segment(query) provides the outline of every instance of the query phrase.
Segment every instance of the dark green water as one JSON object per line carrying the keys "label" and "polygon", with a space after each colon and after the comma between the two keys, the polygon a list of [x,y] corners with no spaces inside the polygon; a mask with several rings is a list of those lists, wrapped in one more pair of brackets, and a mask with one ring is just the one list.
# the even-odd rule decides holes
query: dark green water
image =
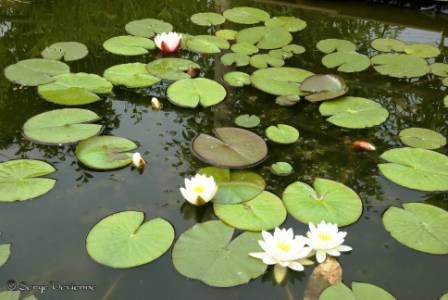
{"label": "dark green water", "polygon": [[[213,127],[232,124],[232,119],[242,113],[253,113],[261,116],[263,128],[276,123],[287,123],[297,127],[301,133],[300,143],[290,146],[270,146],[269,161],[254,169],[265,176],[269,189],[279,195],[288,184],[298,179],[310,183],[318,176],[343,182],[359,193],[365,205],[361,220],[343,229],[348,232],[347,242],[355,251],[340,258],[346,283],[361,281],[381,286],[401,300],[435,300],[448,290],[448,257],[424,254],[405,247],[390,237],[383,227],[380,217],[386,208],[408,202],[424,202],[448,209],[448,194],[416,192],[399,187],[380,176],[376,166],[379,154],[386,150],[400,145],[397,135],[400,130],[412,126],[426,127],[448,135],[448,114],[442,103],[445,92],[439,80],[426,76],[417,82],[383,77],[371,69],[360,74],[342,75],[351,87],[350,95],[366,97],[378,101],[390,111],[390,117],[383,125],[365,130],[347,130],[332,126],[319,115],[316,104],[301,103],[291,109],[276,106],[272,97],[258,92],[254,88],[228,89],[227,101],[210,109],[187,110],[172,106],[164,99],[165,83],[147,90],[131,91],[117,88],[106,100],[86,107],[100,114],[107,133],[128,138],[137,142],[149,164],[142,176],[129,168],[110,172],[96,172],[86,169],[77,162],[73,146],[58,147],[36,145],[23,138],[20,128],[30,116],[59,107],[40,100],[34,88],[19,89],[0,76],[0,161],[17,158],[43,159],[58,168],[53,177],[58,180],[55,189],[40,198],[20,203],[0,203],[0,243],[12,242],[12,254],[6,265],[0,269],[0,286],[6,289],[6,282],[11,279],[36,284],[49,284],[53,282],[97,285],[94,292],[46,291],[40,299],[287,299],[286,288],[274,285],[269,273],[247,285],[225,289],[211,288],[196,281],[186,279],[174,270],[169,252],[151,264],[128,270],[114,270],[93,262],[85,251],[85,237],[92,226],[106,215],[123,210],[139,210],[145,212],[147,219],[159,216],[167,219],[175,226],[177,236],[195,223],[214,218],[211,206],[196,209],[184,204],[178,190],[185,177],[204,165],[190,153],[189,142],[199,132],[210,132]],[[101,45],[107,38],[124,33],[124,25],[131,20],[147,17],[160,18],[172,23],[178,32],[205,33],[209,30],[188,22],[191,14],[202,11],[217,11],[241,4],[263,8],[273,15],[295,15],[309,22],[306,30],[295,34],[295,42],[306,47],[307,52],[288,61],[288,65],[303,68],[315,72],[329,72],[320,63],[321,55],[314,47],[317,41],[326,38],[346,38],[361,46],[360,53],[367,53],[369,41],[378,36],[398,37],[406,41],[440,44],[442,40],[441,32],[423,30],[347,16],[355,14],[371,16],[376,10],[378,18],[419,25],[438,30],[448,25],[447,19],[389,8],[343,5],[348,13],[339,15],[298,6],[253,1],[129,0],[44,0],[19,3],[0,1],[0,69],[24,58],[38,57],[41,50],[53,42],[75,40],[86,44],[90,50],[89,57],[70,65],[73,72],[81,71],[102,74],[105,69],[116,64],[135,61],[150,62],[155,55],[126,58],[107,53]],[[230,69],[215,61],[220,57],[182,53],[183,57],[197,61],[205,71],[205,76],[221,81],[222,75]],[[312,268],[305,272],[288,276],[287,285],[295,299],[302,299],[305,285]],[[278,160],[291,161],[296,172],[288,177],[273,177],[265,167]],[[350,141],[366,138],[378,147],[377,153],[355,153],[350,148]],[[159,96],[164,105],[163,111],[153,112],[149,106],[151,96]],[[284,225],[305,233],[306,227],[290,217]],[[448,52],[446,48],[436,61],[448,62]]]}

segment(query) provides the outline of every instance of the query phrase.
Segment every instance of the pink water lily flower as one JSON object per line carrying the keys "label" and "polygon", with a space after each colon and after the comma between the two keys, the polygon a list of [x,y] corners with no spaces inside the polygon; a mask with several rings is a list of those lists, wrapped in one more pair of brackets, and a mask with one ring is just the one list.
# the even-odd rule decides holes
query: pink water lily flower
{"label": "pink water lily flower", "polygon": [[162,33],[155,36],[154,41],[156,45],[162,52],[167,53],[171,53],[175,52],[179,49],[181,42],[182,35],[175,32],[170,32],[168,33]]}

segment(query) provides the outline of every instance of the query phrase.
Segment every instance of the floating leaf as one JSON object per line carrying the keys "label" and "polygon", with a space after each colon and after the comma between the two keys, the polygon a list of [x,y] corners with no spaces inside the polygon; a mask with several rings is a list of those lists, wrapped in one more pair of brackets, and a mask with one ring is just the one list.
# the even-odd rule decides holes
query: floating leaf
{"label": "floating leaf", "polygon": [[24,135],[28,138],[39,143],[52,144],[56,144],[75,143],[99,134],[103,127],[102,125],[88,124],[89,123],[94,122],[100,119],[98,115],[90,110],[74,108],[68,108],[66,109],[57,109],[39,114],[27,120],[23,127]]}
{"label": "floating leaf", "polygon": [[285,63],[283,59],[269,55],[270,54],[259,54],[252,56],[250,59],[250,64],[255,68],[260,68],[258,69],[267,68],[268,66],[277,67],[282,67]]}
{"label": "floating leaf", "polygon": [[223,14],[226,19],[232,22],[242,24],[248,24],[248,25],[266,21],[270,18],[270,14],[265,11],[260,9],[250,7],[246,7],[236,7],[229,9],[225,10]]}
{"label": "floating leaf", "polygon": [[405,145],[417,148],[430,149],[436,149],[446,145],[447,142],[445,137],[441,134],[435,131],[423,128],[407,128],[400,132],[399,136],[401,140]]}
{"label": "floating leaf", "polygon": [[17,160],[12,160],[0,163],[0,202],[5,202],[22,201],[32,199],[47,193],[53,188],[56,182],[54,179],[40,178],[41,177],[52,173],[56,170],[51,165],[43,161],[27,159],[21,159]]}
{"label": "floating leaf", "polygon": [[227,53],[220,57],[220,59],[222,64],[226,66],[237,65],[235,66],[240,67],[248,65],[250,61],[250,57],[248,55],[239,53]]}
{"label": "floating leaf", "polygon": [[105,70],[103,77],[115,85],[122,85],[133,88],[144,87],[148,87],[159,82],[161,79],[150,74],[147,69],[146,64],[140,63],[127,63],[113,66]]}
{"label": "floating leaf", "polygon": [[270,19],[265,22],[265,26],[270,27],[280,27],[285,29],[289,31],[290,32],[295,32],[303,30],[307,25],[307,23],[303,20],[295,17],[287,16],[281,16],[279,17],[274,17]]}
{"label": "floating leaf", "polygon": [[234,71],[225,74],[223,79],[230,85],[234,87],[240,87],[251,84],[250,75],[246,73],[242,72]]}
{"label": "floating leaf", "polygon": [[339,76],[330,74],[324,75],[316,74],[318,75],[313,75],[305,79],[302,83],[300,88],[302,92],[307,93],[305,99],[312,102],[316,102],[334,99],[344,95],[348,92],[348,87],[343,79]]}
{"label": "floating leaf", "polygon": [[236,53],[246,54],[247,55],[251,55],[256,53],[260,50],[257,47],[252,44],[243,42],[241,43],[237,43],[231,46],[231,50]]}
{"label": "floating leaf", "polygon": [[186,72],[190,69],[200,69],[200,66],[192,61],[186,59],[176,58],[160,58],[162,59],[157,59],[151,62],[146,66],[149,73],[153,75],[162,79],[171,80],[175,81],[176,80],[187,79],[191,76]]}
{"label": "floating leaf", "polygon": [[322,64],[328,68],[333,68],[337,67],[337,71],[347,73],[358,72],[362,71],[366,69],[370,66],[370,60],[368,56],[354,52],[337,52],[325,55],[322,59]]}
{"label": "floating leaf", "polygon": [[328,116],[327,121],[335,125],[342,127],[356,129],[372,127],[381,124],[387,119],[389,114],[388,111],[379,104],[369,99],[358,97],[345,96],[339,99],[322,103],[319,108],[320,113],[324,116]]}
{"label": "floating leaf", "polygon": [[244,29],[238,32],[236,39],[238,43],[247,43],[256,45],[257,48],[262,49],[273,49],[280,48],[289,44],[293,39],[291,34],[286,30],[280,27],[271,27],[260,26],[256,27],[252,27]]}
{"label": "floating leaf", "polygon": [[300,83],[305,79],[314,74],[309,71],[297,68],[283,67],[278,68],[270,68],[258,70],[254,72],[251,76],[251,81],[254,86],[260,90],[270,94],[281,96],[297,95],[301,95],[300,87]]}
{"label": "floating leaf", "polygon": [[215,36],[205,35],[197,35],[199,36],[194,36],[187,40],[186,46],[188,50],[198,53],[204,53],[209,54],[220,53],[222,49],[229,49],[230,45],[228,41],[219,37]]}
{"label": "floating leaf", "polygon": [[3,291],[1,292],[0,293],[0,299],[3,300],[19,300],[20,296],[20,291]]}
{"label": "floating leaf", "polygon": [[125,138],[112,136],[96,136],[80,142],[76,148],[76,156],[82,163],[90,168],[100,170],[110,170],[128,166],[132,161],[132,155],[131,151],[137,148],[137,145],[133,142]]}
{"label": "floating leaf", "polygon": [[57,61],[46,59],[27,59],[18,62],[5,68],[4,73],[5,77],[10,81],[17,84],[24,86],[37,86],[43,84],[49,83],[55,81],[54,76],[71,72],[69,66],[64,63]]}
{"label": "floating leaf", "polygon": [[371,284],[358,282],[352,282],[352,291],[346,286],[342,283],[338,283],[329,287],[323,291],[318,300],[396,300],[396,298],[382,288],[375,286]]}
{"label": "floating leaf", "polygon": [[299,138],[299,131],[295,128],[289,125],[281,124],[279,124],[275,126],[271,126],[266,129],[265,133],[268,139],[276,143],[283,144],[291,144],[296,142]]}
{"label": "floating leaf", "polygon": [[201,134],[194,139],[192,143],[192,149],[198,158],[212,165],[221,167],[236,168],[244,168],[253,166],[264,160],[268,152],[267,146],[264,140],[253,132],[241,128],[225,127],[223,128],[217,128],[214,130],[216,138],[206,134]]}
{"label": "floating leaf", "polygon": [[205,78],[196,78],[194,79],[184,79],[174,82],[168,87],[167,92],[168,99],[174,104],[183,107],[195,108],[200,104],[201,106],[206,107],[218,104],[226,98],[226,90],[222,85],[215,81]]}
{"label": "floating leaf", "polygon": [[10,255],[11,251],[10,252],[11,244],[1,244],[0,247],[0,267],[4,265],[7,261]]}
{"label": "floating leaf", "polygon": [[87,251],[90,257],[95,261],[101,264],[114,268],[130,268],[146,264],[156,259],[164,254],[169,248],[173,242],[174,238],[174,230],[171,224],[162,218],[156,218],[144,223],[144,213],[137,211],[124,211],[110,215],[103,219],[94,226],[87,235],[86,242]]}
{"label": "floating leaf", "polygon": [[211,12],[205,12],[201,13],[197,13],[191,16],[191,21],[196,24],[202,26],[210,26],[219,25],[225,22],[226,19],[220,14]]}
{"label": "floating leaf", "polygon": [[257,127],[260,123],[260,119],[258,116],[254,115],[244,114],[245,115],[240,115],[236,118],[235,119],[235,124],[241,127],[248,128],[252,128]]}
{"label": "floating leaf", "polygon": [[307,50],[302,46],[294,44],[290,44],[290,45],[285,46],[280,49],[276,49],[272,50],[269,51],[269,55],[273,56],[278,58],[285,59],[292,57],[295,54],[301,54],[305,52]]}
{"label": "floating leaf", "polygon": [[442,295],[440,299],[438,300],[448,300],[448,293],[447,293],[443,295]]}
{"label": "floating leaf", "polygon": [[371,61],[376,71],[383,75],[387,75],[392,77],[401,78],[406,78],[419,77],[424,75],[428,73],[429,69],[426,61],[422,58],[410,55],[404,54],[380,54],[371,58]]}
{"label": "floating leaf", "polygon": [[43,58],[50,59],[59,60],[63,59],[65,61],[74,61],[82,59],[88,55],[88,48],[84,44],[77,42],[59,42],[51,45],[43,50],[41,54]]}
{"label": "floating leaf", "polygon": [[131,36],[118,36],[110,38],[103,43],[103,48],[109,52],[114,54],[128,56],[133,56],[147,54],[149,49],[150,50],[155,48],[155,43],[151,40],[143,37]]}
{"label": "floating leaf", "polygon": [[235,286],[247,283],[252,279],[257,278],[265,272],[267,266],[259,260],[250,257],[247,253],[261,251],[257,241],[261,239],[261,233],[244,232],[232,240],[234,233],[234,229],[226,225],[220,221],[210,221],[197,224],[181,234],[174,246],[172,254],[173,263],[177,271],[188,278],[199,280],[210,286],[219,287],[228,287]]}
{"label": "floating leaf", "polygon": [[444,86],[448,86],[448,78],[444,78],[442,81],[442,83]]}
{"label": "floating leaf", "polygon": [[[445,108],[446,107],[448,107],[448,96],[445,96],[443,100]],[[448,84],[447,85],[448,87]]]}
{"label": "floating leaf", "polygon": [[283,194],[283,200],[287,210],[296,219],[306,224],[310,223],[317,224],[324,221],[336,224],[340,226],[350,225],[358,220],[362,213],[362,202],[358,195],[351,189],[341,183],[329,179],[316,178],[313,183],[314,189],[310,186],[302,182],[295,182],[289,185],[285,190]]}
{"label": "floating leaf", "polygon": [[38,87],[38,92],[41,97],[50,102],[62,105],[85,105],[102,99],[96,94],[104,94],[111,93],[113,87],[111,83],[102,77],[95,74],[79,73],[70,73],[68,74],[64,74],[54,77],[56,81]]}
{"label": "floating leaf", "polygon": [[436,57],[440,54],[440,50],[436,47],[428,44],[424,44],[417,43],[413,44],[409,44],[404,47],[404,52],[410,55],[423,58],[429,58]]}
{"label": "floating leaf", "polygon": [[413,189],[424,191],[448,191],[448,157],[442,154],[430,150],[405,147],[386,151],[380,157],[388,162],[384,163],[378,165],[381,172],[385,177],[397,184]]}
{"label": "floating leaf", "polygon": [[403,205],[403,209],[395,207],[391,207],[383,214],[383,221],[385,228],[392,236],[395,239],[406,246],[419,251],[434,254],[448,254],[448,212],[435,206],[421,203],[407,203]]}
{"label": "floating leaf", "polygon": [[448,77],[448,64],[442,63],[434,63],[429,66],[432,73],[437,76],[444,77]]}
{"label": "floating leaf", "polygon": [[236,36],[237,32],[238,31],[227,29],[223,29],[216,31],[215,35],[220,38],[227,40],[234,40]]}
{"label": "floating leaf", "polygon": [[272,173],[279,176],[286,176],[292,173],[293,172],[293,168],[292,165],[286,162],[277,162],[273,164],[272,164],[270,168]]}
{"label": "floating leaf", "polygon": [[339,52],[351,52],[356,51],[356,45],[352,42],[347,40],[339,39],[326,39],[318,42],[316,46],[318,50],[324,53],[328,54],[336,51]]}
{"label": "floating leaf", "polygon": [[373,48],[378,51],[385,52],[403,52],[406,45],[405,43],[399,40],[391,38],[380,38],[373,40],[371,43],[372,48]]}
{"label": "floating leaf", "polygon": [[168,32],[173,31],[173,26],[169,23],[160,20],[149,18],[144,19],[136,20],[130,22],[126,24],[125,29],[128,33],[132,35],[141,37],[150,38],[159,33]]}
{"label": "floating leaf", "polygon": [[275,103],[281,106],[286,106],[286,107],[295,105],[301,100],[300,96],[296,95],[287,95],[285,96],[277,96],[275,100]]}

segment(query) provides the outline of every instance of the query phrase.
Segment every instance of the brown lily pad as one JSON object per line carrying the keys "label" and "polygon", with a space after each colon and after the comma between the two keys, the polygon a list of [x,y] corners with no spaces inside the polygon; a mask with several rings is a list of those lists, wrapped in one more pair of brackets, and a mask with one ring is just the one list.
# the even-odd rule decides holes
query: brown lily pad
{"label": "brown lily pad", "polygon": [[349,89],[344,80],[344,79],[339,76],[330,74],[316,74],[305,79],[302,83],[300,88],[302,92],[309,94],[305,96],[305,99],[311,102],[318,102],[335,99],[344,95],[348,92]]}

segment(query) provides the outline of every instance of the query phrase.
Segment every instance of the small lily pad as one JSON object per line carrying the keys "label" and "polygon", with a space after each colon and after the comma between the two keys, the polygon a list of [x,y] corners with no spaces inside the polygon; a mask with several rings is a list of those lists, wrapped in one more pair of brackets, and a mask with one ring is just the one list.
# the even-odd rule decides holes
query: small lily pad
{"label": "small lily pad", "polygon": [[289,125],[281,124],[279,124],[275,126],[271,126],[266,129],[265,133],[268,139],[276,143],[283,144],[291,144],[296,142],[299,138],[299,131],[295,128]]}
{"label": "small lily pad", "polygon": [[119,36],[113,37],[107,40],[103,44],[103,48],[109,52],[114,54],[126,56],[133,56],[147,54],[150,50],[155,48],[155,43],[151,40],[143,37],[133,36]]}
{"label": "small lily pad", "polygon": [[313,73],[303,69],[286,67],[281,67],[279,68],[268,68],[255,71],[251,76],[251,80],[252,84],[258,89],[267,93],[279,96],[297,95],[301,95],[303,93],[300,90],[300,83],[305,79],[313,74]]}
{"label": "small lily pad", "polygon": [[203,35],[199,35],[197,36],[193,36],[187,40],[186,44],[186,48],[191,51],[198,53],[213,54],[221,52],[221,49],[229,49],[230,45],[228,41],[217,36]]}
{"label": "small lily pad", "polygon": [[377,286],[371,284],[358,282],[352,282],[352,290],[351,290],[341,282],[330,286],[323,291],[320,296],[318,300],[396,300],[396,298],[389,293],[383,289]]}
{"label": "small lily pad", "polygon": [[246,54],[247,55],[251,55],[256,53],[260,50],[257,47],[252,44],[248,43],[237,43],[231,46],[231,50],[236,53]]}
{"label": "small lily pad", "polygon": [[174,238],[174,230],[171,224],[162,218],[157,218],[144,222],[144,213],[137,211],[123,211],[109,216],[103,219],[92,228],[86,238],[86,246],[89,256],[95,261],[101,264],[114,268],[130,268],[146,264],[156,259],[164,254],[169,248],[173,242]]}
{"label": "small lily pad", "polygon": [[146,64],[140,63],[127,63],[113,66],[105,70],[103,77],[115,85],[123,85],[131,88],[148,87],[159,82],[160,78],[154,76],[149,73],[146,67]]}
{"label": "small lily pad", "polygon": [[304,47],[296,44],[291,44],[278,49],[274,49],[269,51],[269,55],[273,56],[278,58],[285,59],[292,57],[295,54],[301,54],[305,52],[306,50]]}
{"label": "small lily pad", "polygon": [[223,14],[226,19],[232,22],[240,24],[248,24],[246,25],[255,24],[261,22],[267,21],[270,17],[269,13],[263,10],[255,8],[241,6],[243,7],[236,7],[229,9],[225,10]]}
{"label": "small lily pad", "polygon": [[431,64],[430,67],[431,73],[437,76],[444,77],[448,77],[448,64],[442,63],[433,63],[435,64]]}
{"label": "small lily pad", "polygon": [[301,100],[300,96],[296,95],[286,95],[284,96],[277,96],[275,100],[275,103],[281,106],[285,106],[286,107],[295,105]]}
{"label": "small lily pad", "polygon": [[272,164],[270,168],[272,173],[279,176],[286,176],[292,173],[293,171],[293,169],[292,165],[287,162],[277,162],[273,164]]}
{"label": "small lily pad", "polygon": [[429,72],[429,68],[426,61],[422,58],[415,56],[404,54],[380,54],[371,58],[371,62],[374,66],[375,70],[380,74],[398,78],[410,78],[423,76]]}
{"label": "small lily pad", "polygon": [[216,31],[215,34],[218,37],[227,40],[234,40],[236,36],[237,32],[238,31],[227,29],[223,29]]}
{"label": "small lily pad", "polygon": [[305,79],[302,83],[300,88],[302,92],[307,93],[305,99],[312,102],[316,102],[329,100],[337,98],[344,95],[348,92],[348,87],[342,77],[335,75],[328,74],[324,75],[318,74],[317,75],[313,75]]}
{"label": "small lily pad", "polygon": [[421,44],[417,43],[415,44],[409,44],[404,47],[404,52],[410,55],[422,58],[429,58],[436,57],[440,55],[440,51],[437,47],[427,44]]}
{"label": "small lily pad", "polygon": [[125,29],[128,33],[132,35],[141,37],[150,38],[159,33],[168,32],[173,31],[173,26],[169,23],[160,20],[149,18],[144,19],[136,20],[130,22],[126,24]]}
{"label": "small lily pad", "polygon": [[226,19],[220,14],[211,12],[204,12],[200,13],[197,13],[191,16],[191,21],[197,25],[202,26],[212,26],[219,25],[225,22]]}
{"label": "small lily pad", "polygon": [[391,38],[380,38],[373,40],[371,43],[372,48],[378,51],[385,52],[403,52],[406,45],[403,41]]}
{"label": "small lily pad", "polygon": [[10,255],[11,251],[11,244],[1,244],[0,247],[0,267],[4,265],[7,261]]}
{"label": "small lily pad", "polygon": [[260,26],[256,27],[252,27],[244,29],[238,32],[236,39],[238,43],[247,43],[255,45],[258,49],[273,49],[280,48],[287,45],[291,42],[293,38],[291,34],[286,30],[280,27],[271,27]]}
{"label": "small lily pad", "polygon": [[259,54],[252,56],[250,59],[250,65],[257,69],[268,68],[269,66],[276,67],[282,67],[285,63],[283,59],[269,55],[270,54]]}
{"label": "small lily pad", "polygon": [[445,137],[441,134],[435,131],[429,129],[421,128],[408,128],[401,131],[399,135],[400,139],[405,145],[417,148],[428,149],[436,149],[446,145],[447,141]]}
{"label": "small lily pad", "polygon": [[186,59],[176,58],[160,58],[162,59],[157,59],[149,63],[146,67],[148,72],[153,75],[162,79],[175,81],[176,80],[187,79],[191,76],[186,72],[190,69],[200,69],[200,66],[192,61]]}
{"label": "small lily pad", "polygon": [[347,73],[360,72],[369,68],[370,64],[370,60],[368,56],[354,52],[341,52],[337,51],[339,52],[332,53],[325,55],[322,59],[322,64],[328,68],[336,68],[337,66],[337,71]]}
{"label": "small lily pad", "polygon": [[83,44],[78,42],[59,42],[51,45],[43,50],[41,54],[43,58],[50,59],[59,60],[63,59],[65,61],[74,61],[79,60],[87,56],[89,51],[87,47]]}
{"label": "small lily pad", "polygon": [[339,39],[326,39],[318,42],[316,46],[318,50],[324,53],[328,54],[336,51],[339,52],[352,52],[356,51],[356,45],[352,42],[347,40]]}
{"label": "small lily pad", "polygon": [[236,118],[235,119],[235,124],[241,127],[248,128],[252,128],[257,127],[260,123],[260,119],[258,116],[254,115],[244,114],[245,115],[240,115]]}
{"label": "small lily pad", "polygon": [[168,87],[167,92],[168,99],[174,104],[183,107],[194,108],[200,105],[204,107],[208,107],[219,103],[225,99],[226,95],[226,90],[222,85],[215,81],[205,78],[196,78],[194,79],[184,79],[174,82]]}
{"label": "small lily pad", "polygon": [[228,66],[234,65],[238,67],[247,66],[250,62],[250,58],[248,55],[240,53],[227,53],[220,57],[221,62],[223,65]]}
{"label": "small lily pad", "polygon": [[242,87],[246,85],[250,85],[251,84],[250,75],[246,73],[242,72],[234,71],[225,74],[223,79],[230,85],[234,87]]}
{"label": "small lily pad", "polygon": [[10,81],[17,84],[24,86],[36,86],[52,82],[55,80],[55,76],[62,74],[69,73],[70,69],[68,65],[62,62],[52,60],[48,59],[27,59],[18,62],[5,68],[4,73],[5,77]]}
{"label": "small lily pad", "polygon": [[307,23],[303,20],[295,17],[287,16],[281,16],[277,17],[274,17],[266,21],[265,22],[265,26],[270,27],[281,27],[289,31],[290,32],[295,32],[303,30],[307,25]]}

